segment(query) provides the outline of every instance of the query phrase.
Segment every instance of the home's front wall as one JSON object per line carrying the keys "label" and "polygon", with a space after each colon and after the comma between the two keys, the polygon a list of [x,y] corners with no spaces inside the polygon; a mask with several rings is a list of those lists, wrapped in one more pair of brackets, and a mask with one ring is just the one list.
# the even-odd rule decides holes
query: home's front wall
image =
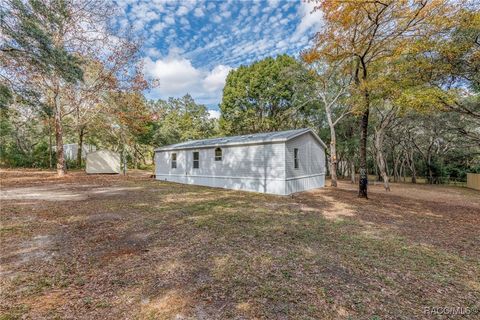
{"label": "home's front wall", "polygon": [[[215,161],[215,148],[207,148],[156,152],[156,179],[162,180],[224,188],[279,194],[285,194],[285,143],[272,143],[266,144],[231,146],[222,147],[222,161]],[[193,155],[194,151],[199,151],[199,169],[193,169]],[[171,169],[171,153],[177,153],[177,169]]]}
{"label": "home's front wall", "polygon": [[[325,186],[325,153],[324,148],[311,133],[306,133],[286,142],[285,154],[286,184],[286,193],[288,194]],[[294,149],[298,148],[298,170],[294,166]]]}

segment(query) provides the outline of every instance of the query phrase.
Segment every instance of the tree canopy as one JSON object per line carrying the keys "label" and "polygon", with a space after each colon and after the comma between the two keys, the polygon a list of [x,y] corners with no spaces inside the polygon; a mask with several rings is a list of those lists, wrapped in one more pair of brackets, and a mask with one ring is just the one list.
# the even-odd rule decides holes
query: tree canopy
{"label": "tree canopy", "polygon": [[237,69],[230,72],[227,77],[220,106],[221,113],[220,124],[222,131],[228,134],[238,134],[280,130],[304,126],[308,123],[311,110],[316,104],[313,94],[314,79],[300,62],[287,55],[281,55],[274,58],[267,58],[254,63],[248,66],[241,66]]}

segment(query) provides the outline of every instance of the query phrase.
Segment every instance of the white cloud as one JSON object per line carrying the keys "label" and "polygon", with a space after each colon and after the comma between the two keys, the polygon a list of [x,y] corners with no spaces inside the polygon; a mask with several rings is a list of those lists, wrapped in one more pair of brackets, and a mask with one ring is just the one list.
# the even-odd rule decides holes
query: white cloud
{"label": "white cloud", "polygon": [[158,22],[160,23],[156,23],[152,28],[151,31],[154,32],[161,32],[166,26],[166,24],[162,22]]}
{"label": "white cloud", "polygon": [[268,6],[273,7],[277,7],[279,3],[279,0],[268,0]]}
{"label": "white cloud", "polygon": [[251,7],[250,11],[250,15],[253,16],[257,15],[259,11],[259,8],[257,3],[256,5]]}
{"label": "white cloud", "polygon": [[184,93],[187,93],[188,89],[196,84],[200,76],[200,72],[194,68],[189,60],[183,59],[172,59],[168,58],[164,60],[159,59],[154,62],[148,57],[145,62],[145,70],[146,74],[158,79],[160,83],[159,91],[168,95],[176,95]]}
{"label": "white cloud", "polygon": [[[245,1],[219,1],[185,0],[178,1],[162,0],[119,0],[119,5],[127,17],[116,20],[120,30],[127,30],[133,26],[136,33],[146,39],[143,53],[148,57],[145,61],[145,72],[148,76],[159,78],[161,86],[152,91],[151,98],[167,98],[171,96],[181,96],[188,92],[203,104],[215,104],[219,102],[225,79],[232,66],[247,64],[265,57],[285,53],[296,55],[308,46],[314,32],[318,31],[322,25],[322,14],[318,12],[312,13],[315,5],[315,1],[287,1],[283,0]],[[165,57],[160,54],[166,50],[170,50],[170,54]],[[200,18],[202,23],[198,25]]]}
{"label": "white cloud", "polygon": [[202,9],[200,8],[196,8],[194,11],[194,16],[197,17],[203,17],[204,15],[204,13]]}
{"label": "white cloud", "polygon": [[150,48],[146,49],[146,52],[149,57],[153,57],[155,58],[160,56],[161,54],[159,50],[155,48]]}
{"label": "white cloud", "polygon": [[225,18],[229,18],[231,16],[231,12],[229,11],[223,11],[221,14],[221,16]]}
{"label": "white cloud", "polygon": [[243,7],[240,11],[239,15],[242,16],[247,16],[248,14],[248,9],[247,7]]}
{"label": "white cloud", "polygon": [[173,24],[175,23],[175,19],[171,16],[166,16],[164,20],[166,24]]}
{"label": "white cloud", "polygon": [[228,74],[232,69],[231,67],[223,65],[218,65],[212,70],[210,72],[205,78],[203,81],[204,87],[207,91],[212,92],[222,90],[225,84],[225,80]]}
{"label": "white cloud", "polygon": [[215,7],[215,6],[214,2],[209,2],[207,6],[208,11],[209,10],[213,10]]}
{"label": "white cloud", "polygon": [[209,118],[214,119],[219,119],[221,114],[219,110],[208,109],[210,110],[208,110],[209,114]]}
{"label": "white cloud", "polygon": [[308,31],[313,29],[315,31],[319,29],[323,23],[321,11],[315,10],[316,2],[302,2],[300,8],[299,6],[298,14],[301,18],[300,24],[297,27],[292,37],[292,40],[295,41],[299,39]]}
{"label": "white cloud", "polygon": [[177,11],[176,14],[180,16],[182,16],[188,13],[189,11],[189,9],[185,6],[180,6]]}
{"label": "white cloud", "polygon": [[188,93],[192,95],[198,102],[208,104],[216,104],[220,102],[225,81],[228,73],[232,68],[225,65],[218,65],[211,70],[204,70],[193,66],[191,61],[181,56],[176,52],[170,52],[169,56],[155,60],[153,60],[149,57],[144,60],[144,72],[147,77],[153,78],[159,80],[159,87],[153,89],[150,95],[155,98],[160,98],[165,99],[169,97],[180,97]]}
{"label": "white cloud", "polygon": [[230,5],[226,2],[222,3],[219,7],[222,12],[228,11],[228,6]]}

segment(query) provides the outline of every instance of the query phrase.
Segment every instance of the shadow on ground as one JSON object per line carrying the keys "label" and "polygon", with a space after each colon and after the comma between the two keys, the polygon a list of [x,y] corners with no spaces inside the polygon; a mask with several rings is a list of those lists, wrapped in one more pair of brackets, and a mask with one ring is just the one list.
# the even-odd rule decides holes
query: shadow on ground
{"label": "shadow on ground", "polygon": [[285,197],[183,185],[154,181],[141,174],[125,177],[86,176],[77,173],[62,180],[46,178],[32,186],[28,178],[17,185],[12,181],[2,191],[1,226],[2,256],[0,260],[2,295],[0,309],[5,317],[52,318],[56,317],[95,318],[188,319],[239,319],[262,318],[288,319],[391,318],[400,319],[423,318],[424,307],[445,306],[479,307],[480,293],[480,216],[480,201],[477,192],[459,188],[394,185],[391,193],[384,193],[380,187],[372,186],[370,200],[356,199],[356,187],[342,182],[338,189],[326,188]]}

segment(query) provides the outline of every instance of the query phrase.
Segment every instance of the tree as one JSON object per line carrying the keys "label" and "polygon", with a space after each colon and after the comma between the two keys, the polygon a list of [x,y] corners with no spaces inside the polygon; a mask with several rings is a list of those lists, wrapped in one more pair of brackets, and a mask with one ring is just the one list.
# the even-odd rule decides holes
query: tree
{"label": "tree", "polygon": [[405,75],[417,84],[404,92],[401,102],[415,109],[423,109],[434,104],[440,110],[462,114],[462,122],[453,127],[467,139],[477,143],[480,143],[480,132],[474,129],[480,127],[480,12],[477,7],[470,7],[467,2],[455,15],[455,24],[441,24],[441,34],[433,34],[423,43],[417,43],[413,48],[417,54],[411,56],[404,64]]}
{"label": "tree", "polygon": [[90,140],[96,145],[101,147],[108,148],[121,153],[123,163],[131,162],[136,169],[141,163],[146,164],[146,153],[153,151],[151,138],[153,122],[153,116],[142,93],[138,91],[114,91],[107,94],[102,103],[104,105],[98,109],[96,117],[92,118],[89,124]]}
{"label": "tree", "polygon": [[163,100],[151,101],[150,106],[157,120],[155,130],[152,139],[154,145],[159,146],[177,143],[189,140],[203,139],[212,136],[216,134],[215,127],[215,120],[210,118],[207,107],[201,104],[197,104],[191,96],[188,94],[181,98],[171,98],[166,101]]}
{"label": "tree", "polygon": [[380,108],[376,107],[374,114],[376,117],[376,124],[374,127],[374,144],[377,164],[379,171],[381,177],[386,191],[390,191],[389,177],[387,170],[387,162],[384,153],[384,142],[387,131],[396,122],[398,115],[399,110],[388,102]]}
{"label": "tree", "polygon": [[[337,142],[335,127],[343,118],[351,112],[350,104],[346,101],[345,96],[347,95],[350,83],[350,77],[344,74],[341,69],[345,66],[342,63],[330,65],[324,62],[310,62],[315,73],[316,77],[316,82],[315,91],[325,110],[328,125],[330,132],[330,165],[331,187],[337,187],[337,153],[336,148]],[[308,55],[303,58],[308,62]]]}
{"label": "tree", "polygon": [[227,77],[220,106],[221,113],[220,128],[225,134],[243,134],[288,129],[306,125],[308,121],[309,111],[315,104],[313,93],[313,78],[302,64],[293,58],[286,55],[281,55],[275,58],[267,58],[247,66],[241,66],[237,69],[230,72]]}
{"label": "tree", "polygon": [[82,79],[82,75],[78,59],[72,54],[67,51],[57,35],[59,31],[64,29],[64,23],[70,16],[67,10],[67,4],[63,1],[58,1],[47,3],[32,0],[27,3],[17,0],[12,0],[7,2],[1,13],[2,19],[2,31],[5,36],[6,40],[1,48],[2,54],[2,65],[6,71],[3,77],[14,91],[24,97],[35,98],[39,96],[30,88],[35,88],[41,78],[52,77],[49,86],[53,89],[51,95],[42,99],[44,103],[47,98],[55,111],[55,126],[57,145],[57,169],[58,175],[64,175],[63,142],[63,130],[61,120],[58,89],[61,81],[68,83],[73,83]]}
{"label": "tree", "polygon": [[[317,0],[317,9],[323,10],[325,23],[323,28],[316,38],[316,43],[310,54],[312,60],[316,57],[332,62],[349,59],[353,61],[352,72],[356,89],[351,93],[357,96],[356,110],[360,117],[360,166],[359,197],[367,197],[367,145],[369,116],[371,104],[371,82],[381,70],[375,68],[376,63],[383,63],[387,60],[392,60],[407,52],[409,42],[428,33],[432,32],[432,26],[441,19],[445,18],[449,8],[445,1],[438,0],[410,1],[345,1]],[[444,23],[451,21],[446,19]]]}
{"label": "tree", "polygon": [[57,173],[60,177],[66,173],[63,150],[64,130],[64,119],[79,109],[77,104],[72,106],[69,99],[69,89],[74,88],[83,77],[83,66],[86,61],[99,61],[110,76],[100,78],[100,83],[109,83],[112,77],[116,79],[118,87],[123,83],[134,82],[138,75],[135,65],[138,60],[138,44],[118,32],[115,33],[107,28],[109,20],[115,12],[111,3],[104,1],[67,1],[63,0],[53,1],[43,1],[31,0],[24,2],[17,0],[10,0],[1,16],[6,17],[2,24],[2,30],[6,30],[6,46],[1,50],[8,55],[2,59],[6,66],[6,78],[11,88],[22,88],[21,92],[23,96],[33,96],[36,104],[48,105],[54,115],[57,162]]}

